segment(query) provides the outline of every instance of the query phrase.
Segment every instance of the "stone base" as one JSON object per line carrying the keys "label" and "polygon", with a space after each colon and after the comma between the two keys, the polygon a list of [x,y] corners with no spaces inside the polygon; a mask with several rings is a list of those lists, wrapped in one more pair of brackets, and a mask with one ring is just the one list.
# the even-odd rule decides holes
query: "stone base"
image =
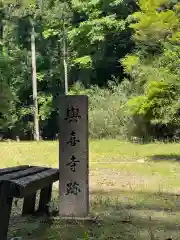
{"label": "stone base", "polygon": [[64,216],[59,216],[54,218],[53,217],[53,221],[64,221],[76,223],[76,222],[79,223],[77,222],[91,223],[95,223],[99,222],[100,218],[99,220],[97,216],[78,217],[74,217],[76,216],[69,217],[68,215],[68,217]]}
{"label": "stone base", "polygon": [[72,217],[74,216],[71,217],[59,216],[59,219],[65,220],[69,220],[82,221],[92,221],[96,219],[95,217],[89,217],[91,216],[83,217],[74,217],[76,216]]}

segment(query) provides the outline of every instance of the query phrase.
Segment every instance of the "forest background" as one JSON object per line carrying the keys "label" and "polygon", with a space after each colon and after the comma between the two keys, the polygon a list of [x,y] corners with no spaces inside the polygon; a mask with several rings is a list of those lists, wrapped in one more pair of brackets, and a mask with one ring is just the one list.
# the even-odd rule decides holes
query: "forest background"
{"label": "forest background", "polygon": [[[40,133],[42,139],[55,139],[58,131],[59,96],[64,93],[64,57],[67,61],[68,73],[69,94],[87,94],[89,98],[89,130],[91,138],[107,138],[130,139],[137,137],[144,141],[148,141],[152,139],[163,140],[179,140],[180,136],[180,6],[179,0],[65,0],[40,0],[35,3],[33,0],[16,1],[4,0],[0,6],[0,134],[2,138],[16,139],[16,135],[22,140],[33,140],[33,108],[32,87],[31,42],[32,23],[34,27],[36,43],[36,59]],[[65,56],[63,49],[63,40],[66,40],[67,50]]]}

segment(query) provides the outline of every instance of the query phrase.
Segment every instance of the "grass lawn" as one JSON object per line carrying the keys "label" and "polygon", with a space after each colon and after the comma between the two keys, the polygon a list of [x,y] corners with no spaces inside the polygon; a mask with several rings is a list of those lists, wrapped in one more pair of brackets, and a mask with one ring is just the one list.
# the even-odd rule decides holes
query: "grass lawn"
{"label": "grass lawn", "polygon": [[[18,207],[13,207],[13,211],[10,223],[9,232],[9,236],[22,236],[22,239],[43,240],[91,240],[96,239],[108,240],[112,239],[149,240],[161,239],[164,240],[169,238],[176,239],[180,239],[180,144],[166,144],[160,143],[141,145],[127,143],[114,140],[103,140],[99,141],[90,141],[90,210],[91,214],[99,216],[103,221],[98,223],[74,224],[60,222],[52,224],[43,223],[33,217],[24,218],[18,215],[22,206],[22,202],[18,201]],[[22,164],[42,165],[49,166],[58,167],[58,142],[21,142],[17,143],[0,143],[0,168]],[[58,207],[58,185],[54,185],[52,208]]]}

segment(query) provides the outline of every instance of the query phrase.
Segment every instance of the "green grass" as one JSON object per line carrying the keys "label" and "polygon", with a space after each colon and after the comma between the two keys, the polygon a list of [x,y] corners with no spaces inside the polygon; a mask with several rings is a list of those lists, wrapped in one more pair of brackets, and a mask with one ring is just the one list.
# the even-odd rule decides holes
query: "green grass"
{"label": "green grass", "polygon": [[[157,143],[142,145],[133,144],[112,140],[90,141],[90,214],[97,215],[103,220],[98,223],[73,223],[73,224],[62,222],[51,224],[40,223],[40,220],[33,217],[23,218],[19,215],[22,205],[21,201],[18,202],[18,207],[13,207],[13,211],[9,231],[9,236],[21,236],[25,239],[53,240],[96,239],[108,240],[113,239],[130,239],[143,240],[166,239],[170,237],[173,239],[180,239],[180,232],[179,228],[180,220],[180,144],[169,144]],[[58,142],[25,142],[13,143],[9,143],[0,143],[0,167],[4,167],[25,164],[40,165],[58,167]],[[57,185],[55,185],[53,193],[53,208],[58,206],[58,194]]]}

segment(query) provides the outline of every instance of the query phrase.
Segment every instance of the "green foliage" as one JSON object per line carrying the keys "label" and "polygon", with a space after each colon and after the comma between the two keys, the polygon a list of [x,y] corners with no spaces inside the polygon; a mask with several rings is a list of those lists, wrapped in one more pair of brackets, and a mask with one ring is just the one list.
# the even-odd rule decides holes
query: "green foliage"
{"label": "green foliage", "polygon": [[[180,16],[178,12],[179,4],[174,2],[174,6],[169,9],[169,0],[155,1],[150,0],[146,1],[142,0],[138,3],[141,11],[133,14],[136,21],[137,22],[130,25],[134,30],[134,38],[136,39],[137,51],[132,55],[128,55],[121,61],[126,71],[130,76],[132,80],[132,89],[131,98],[127,104],[129,112],[136,126],[136,134],[139,134],[143,136],[154,135],[158,136],[159,132],[152,131],[163,126],[168,130],[171,137],[179,127],[180,118],[179,117],[179,96],[180,90],[179,67],[179,40],[178,36],[179,30]],[[140,127],[145,129],[142,133]]]}
{"label": "green foliage", "polygon": [[[40,126],[43,137],[53,138],[58,131],[57,122],[58,97],[64,90],[64,71],[63,60],[66,56],[68,67],[69,94],[85,94],[89,96],[90,102],[89,116],[90,136],[94,138],[121,137],[129,137],[135,135],[146,138],[151,136],[162,137],[164,129],[171,137],[180,131],[180,102],[179,98],[180,90],[180,5],[178,0],[141,0],[137,3],[133,0],[110,0],[106,1],[100,0],[69,0],[65,1],[59,0],[53,1],[43,0],[43,4],[34,0],[17,2],[13,1],[3,1],[0,8],[0,62],[0,131],[7,137],[13,138],[17,135],[28,139],[32,137],[33,103],[32,95],[31,56],[31,49],[30,38],[33,23],[35,29],[38,95]],[[63,53],[64,41],[67,45],[67,52]]]}
{"label": "green foliage", "polygon": [[127,134],[127,121],[128,117],[125,112],[125,104],[127,100],[127,92],[125,91],[126,87],[124,82],[124,85],[120,85],[114,82],[109,82],[108,89],[102,89],[97,86],[92,87],[89,89],[85,89],[83,85],[77,82],[71,89],[70,94],[85,94],[89,96],[89,133],[91,138],[126,138]]}
{"label": "green foliage", "polygon": [[[84,68],[89,69],[85,74],[90,76],[90,83],[99,82],[101,84],[105,82],[106,83],[108,79],[112,79],[112,75],[124,74],[119,72],[119,68],[116,67],[118,63],[118,59],[124,56],[132,47],[133,43],[131,39],[131,32],[128,27],[127,17],[133,6],[132,1],[127,2],[125,1],[103,1],[99,0],[95,1],[83,0],[74,0],[72,3],[72,10],[75,16],[74,20],[75,24],[69,29],[68,34],[69,43],[74,52],[71,59],[73,63],[75,63],[79,73],[79,80],[85,84],[89,83],[87,79],[85,83],[84,74]],[[113,72],[110,70],[113,69]]]}
{"label": "green foliage", "polygon": [[40,107],[39,106],[39,111],[40,119],[43,120],[49,119],[50,116],[53,108],[53,99],[52,95],[46,95],[42,93],[41,95],[39,92],[38,103]]}
{"label": "green foliage", "polygon": [[11,61],[8,57],[1,55],[0,58],[0,128],[1,130],[8,125],[11,121],[11,115],[10,110],[12,106],[13,96],[13,92],[12,94],[10,86],[11,72]]}
{"label": "green foliage", "polygon": [[136,67],[139,65],[139,57],[135,55],[127,55],[126,57],[121,60],[122,65],[124,66],[124,70],[128,73],[134,72],[133,71],[135,68]]}
{"label": "green foliage", "polygon": [[76,58],[74,61],[74,63],[79,65],[80,67],[85,68],[91,68],[92,64],[92,61],[90,56],[82,56],[84,57]]}
{"label": "green foliage", "polygon": [[154,45],[159,45],[160,41],[162,44],[166,39],[172,40],[179,30],[179,18],[177,14],[177,10],[166,9],[166,11],[165,12],[161,6],[163,5],[167,5],[169,1],[167,0],[158,0],[154,1],[148,0],[140,0],[139,2],[139,6],[141,10],[140,12],[137,12],[133,14],[136,23],[131,24],[131,26],[135,31],[134,38],[138,41],[151,46]]}

